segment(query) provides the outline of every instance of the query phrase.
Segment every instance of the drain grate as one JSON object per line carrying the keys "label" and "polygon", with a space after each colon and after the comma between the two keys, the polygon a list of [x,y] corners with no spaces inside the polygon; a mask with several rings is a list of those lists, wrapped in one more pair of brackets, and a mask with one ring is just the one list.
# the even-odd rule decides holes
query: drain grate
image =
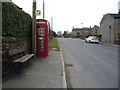
{"label": "drain grate", "polygon": [[73,64],[65,64],[66,67],[73,67]]}

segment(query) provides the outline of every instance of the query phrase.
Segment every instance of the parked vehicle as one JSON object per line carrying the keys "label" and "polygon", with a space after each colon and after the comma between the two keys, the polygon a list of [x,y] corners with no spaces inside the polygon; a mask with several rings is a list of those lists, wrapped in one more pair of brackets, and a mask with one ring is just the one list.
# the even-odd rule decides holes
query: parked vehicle
{"label": "parked vehicle", "polygon": [[84,42],[95,43],[99,43],[99,39],[95,36],[90,36],[84,40],[86,41]]}

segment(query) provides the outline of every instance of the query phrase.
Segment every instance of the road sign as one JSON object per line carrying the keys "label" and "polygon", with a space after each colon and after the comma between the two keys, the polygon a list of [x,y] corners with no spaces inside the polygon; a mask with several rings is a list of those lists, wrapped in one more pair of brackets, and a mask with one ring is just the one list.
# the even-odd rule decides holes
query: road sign
{"label": "road sign", "polygon": [[40,10],[36,10],[36,16],[40,16],[41,15],[41,11]]}

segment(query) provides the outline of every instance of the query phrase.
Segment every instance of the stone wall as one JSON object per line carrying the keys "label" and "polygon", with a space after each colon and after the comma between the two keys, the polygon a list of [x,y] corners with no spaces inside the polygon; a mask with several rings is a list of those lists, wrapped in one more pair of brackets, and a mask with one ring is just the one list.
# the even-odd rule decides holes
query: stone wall
{"label": "stone wall", "polygon": [[[15,66],[12,61],[13,61],[11,57],[9,55],[8,51],[11,50],[19,48],[25,48],[26,49],[25,54],[30,53],[31,53],[31,48],[32,50],[31,45],[31,38],[22,38],[8,37],[2,37],[2,74],[4,75],[8,74],[8,73],[16,68],[16,64]],[[16,56],[16,58],[18,54],[19,57],[19,55],[18,53]]]}

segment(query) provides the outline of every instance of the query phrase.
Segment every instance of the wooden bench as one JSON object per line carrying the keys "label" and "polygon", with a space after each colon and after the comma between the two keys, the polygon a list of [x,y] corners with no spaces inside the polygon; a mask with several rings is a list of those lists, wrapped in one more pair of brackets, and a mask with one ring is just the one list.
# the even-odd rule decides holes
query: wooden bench
{"label": "wooden bench", "polygon": [[[29,54],[25,55],[25,48],[21,48],[17,49],[9,50],[9,54],[13,60],[14,63],[23,63],[27,61],[29,61],[30,58],[34,56],[34,54]],[[18,54],[22,54],[23,55],[19,58],[14,60],[14,56]]]}

